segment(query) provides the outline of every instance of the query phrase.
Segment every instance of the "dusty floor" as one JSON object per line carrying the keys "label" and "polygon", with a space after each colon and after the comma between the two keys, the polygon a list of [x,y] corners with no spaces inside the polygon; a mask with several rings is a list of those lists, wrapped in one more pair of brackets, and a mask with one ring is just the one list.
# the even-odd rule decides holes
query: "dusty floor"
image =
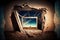
{"label": "dusty floor", "polygon": [[26,32],[26,34],[16,31],[14,32],[8,31],[10,32],[5,32],[5,36],[6,40],[54,40],[55,39],[56,40],[56,33],[51,31],[49,32],[42,32],[39,30],[25,30]]}

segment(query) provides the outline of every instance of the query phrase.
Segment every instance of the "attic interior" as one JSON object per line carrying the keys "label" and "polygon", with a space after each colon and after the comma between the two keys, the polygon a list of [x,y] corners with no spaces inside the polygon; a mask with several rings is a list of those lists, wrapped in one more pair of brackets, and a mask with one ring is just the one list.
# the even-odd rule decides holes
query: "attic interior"
{"label": "attic interior", "polygon": [[[49,8],[49,5],[50,3],[49,4],[46,3],[46,4],[43,3],[45,7],[42,6],[40,9],[38,6],[36,9],[35,7],[31,7],[33,5],[29,6],[29,4],[26,4],[24,3],[23,5],[22,3],[25,2],[23,1],[22,3],[19,2],[17,2],[17,4],[22,4],[22,5],[15,5],[15,2],[13,4],[12,3],[6,7],[9,11],[7,12],[7,9],[5,13],[5,20],[6,20],[6,24],[5,24],[5,37],[6,37],[6,40],[55,40],[57,38],[56,33],[54,31],[55,26],[54,26],[54,22],[53,22],[54,9],[53,6],[51,5],[51,8]],[[46,4],[47,4],[47,7],[46,7]],[[53,8],[53,11],[52,11],[52,8]],[[9,23],[9,21],[11,22]],[[9,9],[9,8],[11,8]],[[14,8],[12,9],[12,8]],[[8,26],[10,26],[8,27]],[[33,3],[33,2],[32,3]],[[42,4],[42,3],[41,4]],[[37,5],[37,4],[36,4]],[[13,6],[13,7],[12,6]],[[50,20],[51,19],[51,20]],[[47,30],[46,30],[47,29]]]}

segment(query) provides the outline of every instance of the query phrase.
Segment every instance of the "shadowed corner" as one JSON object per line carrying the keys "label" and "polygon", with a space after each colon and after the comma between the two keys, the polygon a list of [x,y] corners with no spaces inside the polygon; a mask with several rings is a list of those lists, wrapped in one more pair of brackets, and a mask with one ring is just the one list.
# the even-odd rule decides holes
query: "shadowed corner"
{"label": "shadowed corner", "polygon": [[0,40],[5,40],[4,31],[4,10],[3,12],[4,8],[4,7],[0,5]]}

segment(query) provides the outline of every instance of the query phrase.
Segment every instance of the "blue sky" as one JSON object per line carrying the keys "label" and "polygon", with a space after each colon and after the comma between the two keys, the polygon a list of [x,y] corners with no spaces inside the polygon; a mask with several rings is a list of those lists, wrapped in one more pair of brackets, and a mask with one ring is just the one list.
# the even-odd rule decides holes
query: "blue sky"
{"label": "blue sky", "polygon": [[23,27],[30,27],[31,26],[32,27],[36,27],[37,25],[36,18],[23,18]]}

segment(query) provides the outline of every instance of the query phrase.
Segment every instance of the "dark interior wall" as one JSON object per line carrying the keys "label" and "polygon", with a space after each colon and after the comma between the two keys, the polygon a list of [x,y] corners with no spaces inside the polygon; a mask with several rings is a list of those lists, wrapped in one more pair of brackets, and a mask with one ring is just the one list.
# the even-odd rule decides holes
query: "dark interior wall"
{"label": "dark interior wall", "polygon": [[[11,21],[11,14],[13,10],[12,5],[8,5],[7,7],[6,6],[4,11],[6,12],[4,13],[4,19],[5,19],[5,27],[4,27],[5,29],[3,29],[9,31],[13,30],[13,27],[12,27],[13,26]],[[6,28],[8,28],[6,29]],[[7,29],[8,29],[8,30]]]}
{"label": "dark interior wall", "polygon": [[4,33],[4,7],[0,5],[0,40],[5,40]]}
{"label": "dark interior wall", "polygon": [[56,33],[57,31],[58,38],[60,38],[60,2],[57,0],[55,3],[55,18],[54,19],[56,28],[55,29]]}

